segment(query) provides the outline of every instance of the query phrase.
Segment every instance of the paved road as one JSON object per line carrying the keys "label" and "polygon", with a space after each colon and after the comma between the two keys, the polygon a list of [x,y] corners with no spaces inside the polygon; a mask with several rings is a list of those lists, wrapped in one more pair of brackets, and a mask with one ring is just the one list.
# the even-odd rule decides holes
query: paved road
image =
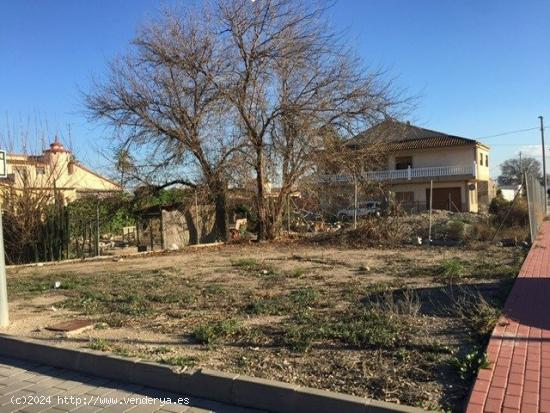
{"label": "paved road", "polygon": [[163,392],[150,388],[118,382],[20,360],[0,357],[0,413],[20,412],[25,413],[38,413],[42,412],[61,413],[69,412],[88,413],[104,412],[115,413],[136,413],[169,412],[204,413],[208,412],[227,413],[262,413],[254,410],[225,405],[216,402]]}
{"label": "paved road", "polygon": [[490,364],[489,368],[480,370],[468,404],[467,413],[498,412],[505,412],[509,413],[520,412],[550,413],[550,222],[545,220],[539,235],[535,241],[523,265],[504,306],[503,316],[492,334],[487,350],[487,354]]}

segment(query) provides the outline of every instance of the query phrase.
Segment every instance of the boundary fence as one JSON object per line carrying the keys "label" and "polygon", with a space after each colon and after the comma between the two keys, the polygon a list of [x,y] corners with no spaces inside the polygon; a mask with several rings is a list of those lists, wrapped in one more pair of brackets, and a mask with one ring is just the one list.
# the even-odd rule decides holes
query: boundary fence
{"label": "boundary fence", "polygon": [[537,236],[544,220],[546,212],[546,196],[543,185],[542,185],[537,177],[525,173],[526,192],[528,205],[529,219],[531,242],[533,242]]}

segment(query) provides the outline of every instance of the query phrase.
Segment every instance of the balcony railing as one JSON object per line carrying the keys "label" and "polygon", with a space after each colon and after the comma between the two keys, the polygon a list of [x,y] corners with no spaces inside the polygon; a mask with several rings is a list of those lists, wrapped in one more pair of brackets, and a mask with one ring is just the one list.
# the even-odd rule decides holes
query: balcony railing
{"label": "balcony railing", "polygon": [[[475,162],[471,165],[447,166],[416,168],[412,168],[396,170],[371,171],[365,172],[362,178],[368,181],[393,181],[410,180],[420,178],[431,178],[457,176],[470,176],[474,179],[477,175],[477,166]],[[323,181],[328,182],[345,183],[354,181],[351,176],[341,175],[326,175],[322,177]]]}

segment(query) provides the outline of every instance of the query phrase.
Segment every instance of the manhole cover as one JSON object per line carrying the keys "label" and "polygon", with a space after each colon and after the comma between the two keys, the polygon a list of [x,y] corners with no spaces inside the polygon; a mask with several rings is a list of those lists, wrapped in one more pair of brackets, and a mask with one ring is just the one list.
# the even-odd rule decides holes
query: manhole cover
{"label": "manhole cover", "polygon": [[85,330],[92,328],[94,324],[94,322],[90,320],[77,319],[71,320],[63,322],[50,326],[46,327],[46,329],[52,331],[67,334],[77,334]]}

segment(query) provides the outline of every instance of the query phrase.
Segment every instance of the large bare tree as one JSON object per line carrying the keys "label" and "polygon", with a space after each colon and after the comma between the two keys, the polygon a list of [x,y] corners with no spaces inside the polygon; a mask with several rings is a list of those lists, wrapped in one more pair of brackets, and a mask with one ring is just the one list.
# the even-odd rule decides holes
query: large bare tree
{"label": "large bare tree", "polygon": [[216,42],[206,17],[198,18],[198,13],[190,13],[185,16],[168,10],[159,21],[148,23],[138,34],[133,42],[133,47],[126,55],[111,62],[109,79],[96,83],[94,91],[86,95],[86,104],[92,119],[105,120],[118,130],[118,151],[139,159],[133,172],[141,175],[138,179],[162,188],[177,184],[195,187],[203,185],[208,188],[216,207],[215,226],[219,239],[227,239],[227,179],[226,166],[239,145],[238,139],[226,122],[229,111],[215,82],[224,64],[221,54],[215,52]]}
{"label": "large bare tree", "polygon": [[[93,118],[106,119],[123,133],[119,148],[149,161],[149,172],[169,171],[170,177],[157,187],[173,183],[195,186],[203,180],[216,202],[218,228],[225,233],[226,223],[226,189],[233,172],[246,176],[243,166],[250,166],[250,176],[255,179],[259,239],[275,238],[279,232],[286,198],[297,182],[314,167],[315,156],[322,148],[324,132],[329,128],[345,139],[383,119],[400,103],[392,93],[392,85],[383,81],[383,74],[368,69],[324,22],[324,9],[307,6],[305,2],[290,0],[221,0],[205,1],[199,9],[186,8],[184,13],[170,13],[155,24],[150,24],[135,38],[133,51],[111,64],[111,77],[86,98]],[[268,193],[268,183],[281,188],[275,197]],[[147,169],[136,161],[135,173]]]}
{"label": "large bare tree", "polygon": [[[288,0],[265,0],[254,2],[246,0],[226,0],[219,3],[219,16],[225,47],[221,50],[228,62],[223,82],[218,85],[239,116],[240,125],[249,145],[249,153],[253,156],[257,187],[257,203],[259,224],[258,235],[260,239],[276,237],[280,229],[285,201],[296,182],[313,167],[314,156],[322,146],[322,131],[329,127],[337,131],[342,138],[347,138],[385,118],[402,102],[392,92],[392,84],[383,81],[383,73],[366,70],[363,63],[339,41],[339,37],[323,20],[324,8],[307,8],[304,3]],[[267,201],[266,184],[270,177],[281,189],[271,203]]]}

